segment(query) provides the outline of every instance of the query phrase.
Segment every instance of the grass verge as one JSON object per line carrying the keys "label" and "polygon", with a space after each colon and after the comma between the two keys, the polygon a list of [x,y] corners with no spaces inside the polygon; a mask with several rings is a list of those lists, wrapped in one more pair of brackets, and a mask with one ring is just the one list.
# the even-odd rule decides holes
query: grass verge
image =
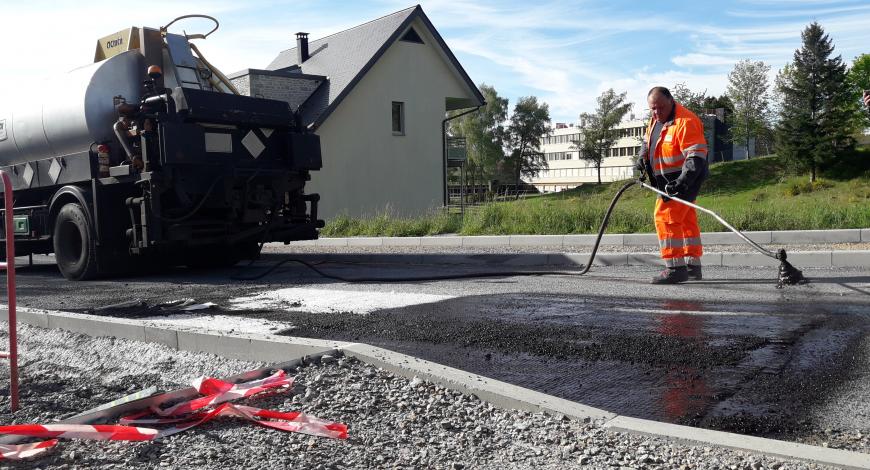
{"label": "grass verge", "polygon": [[[811,184],[807,175],[788,176],[783,163],[775,156],[757,158],[752,160],[714,164],[696,203],[717,213],[739,230],[790,230],[860,228],[870,227],[870,150],[864,149],[842,158],[834,165],[824,170],[823,177]],[[421,236],[454,233],[470,235],[549,234],[573,234],[596,233],[602,218],[614,194],[626,182],[620,181],[600,185],[590,184],[567,191],[516,201],[492,203],[469,210],[464,217],[439,211],[413,218],[396,217],[386,213],[364,218],[335,217],[320,233],[325,237],[366,236]],[[655,199],[652,193],[639,187],[627,190],[612,213],[607,232],[612,233],[631,233],[654,232],[652,213]],[[702,231],[721,231],[725,230],[716,220],[705,214],[698,214]]]}

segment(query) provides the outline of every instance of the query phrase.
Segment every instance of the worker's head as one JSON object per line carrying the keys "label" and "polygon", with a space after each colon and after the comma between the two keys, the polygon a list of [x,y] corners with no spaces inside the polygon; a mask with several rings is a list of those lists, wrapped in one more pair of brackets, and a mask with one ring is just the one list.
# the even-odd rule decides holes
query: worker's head
{"label": "worker's head", "polygon": [[648,105],[653,118],[659,122],[665,122],[671,114],[674,108],[675,102],[670,92],[667,88],[658,86],[652,88],[648,94]]}

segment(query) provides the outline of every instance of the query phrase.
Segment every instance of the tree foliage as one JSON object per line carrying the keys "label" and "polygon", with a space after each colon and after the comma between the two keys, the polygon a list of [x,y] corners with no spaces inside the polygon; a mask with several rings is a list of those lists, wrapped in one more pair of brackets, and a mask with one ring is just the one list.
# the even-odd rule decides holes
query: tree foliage
{"label": "tree foliage", "polygon": [[734,105],[734,114],[731,127],[732,140],[736,142],[743,142],[747,150],[747,157],[751,139],[759,139],[769,134],[769,93],[768,74],[771,68],[762,61],[754,62],[747,59],[738,62],[728,76],[727,95]]}
{"label": "tree foliage", "polygon": [[503,159],[503,142],[505,138],[505,123],[507,119],[508,107],[508,99],[499,96],[494,87],[482,83],[479,88],[484,97],[486,104],[477,112],[465,115],[451,122],[450,133],[454,136],[461,136],[466,138],[467,157],[466,166],[466,171],[473,185],[478,181],[485,181],[492,178],[496,175],[499,162]]}
{"label": "tree foliage", "polygon": [[847,75],[848,82],[855,99],[860,103],[857,117],[858,123],[861,127],[866,127],[870,126],[870,113],[867,113],[863,106],[862,97],[864,90],[870,90],[870,54],[863,54],[855,58]]}
{"label": "tree foliage", "polygon": [[718,97],[708,96],[703,99],[703,109],[714,110],[712,109],[723,108],[725,111],[725,118],[726,122],[729,122],[729,116],[733,115],[734,111],[734,105],[730,98],[726,95],[721,95]]}
{"label": "tree foliage", "polygon": [[504,166],[510,171],[514,178],[516,186],[520,185],[522,176],[533,177],[542,170],[548,167],[540,149],[542,137],[550,131],[549,105],[543,102],[539,102],[536,96],[519,97],[515,106],[506,130]]}
{"label": "tree foliage", "polygon": [[601,184],[601,164],[618,137],[616,127],[632,107],[631,103],[626,103],[627,92],[616,94],[613,89],[608,89],[597,98],[597,107],[594,113],[583,113],[582,118],[584,126],[581,130],[581,140],[574,143],[574,148],[579,149],[579,155],[581,159],[591,162],[595,165],[598,176],[598,184]]}
{"label": "tree foliage", "polygon": [[821,26],[814,22],[802,31],[802,47],[795,51],[792,64],[777,76],[777,84],[782,100],[780,106],[781,115],[777,128],[778,153],[794,168],[803,171],[809,171],[811,181],[815,181],[818,171],[837,156],[843,154],[855,145],[852,136],[855,126],[855,109],[857,104],[846,80],[846,67],[840,56],[831,57],[834,49],[832,42]]}
{"label": "tree foliage", "polygon": [[675,101],[691,111],[697,115],[702,114],[706,97],[706,90],[699,92],[694,92],[683,82],[677,82],[670,91]]}

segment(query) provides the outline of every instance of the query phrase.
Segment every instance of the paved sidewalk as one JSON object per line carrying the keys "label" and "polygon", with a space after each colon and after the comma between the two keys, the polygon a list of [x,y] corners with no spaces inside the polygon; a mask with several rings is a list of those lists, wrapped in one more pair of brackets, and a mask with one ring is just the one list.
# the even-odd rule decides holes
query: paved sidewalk
{"label": "paved sidewalk", "polygon": [[[451,235],[423,237],[369,237],[325,238],[290,243],[296,246],[334,247],[412,246],[429,247],[518,247],[541,246],[551,247],[592,246],[597,238],[593,233],[582,235],[517,235],[495,236],[455,236]],[[858,229],[778,231],[749,231],[743,233],[758,244],[789,244],[800,245],[824,243],[870,243],[870,228]],[[652,232],[642,234],[604,234],[601,245],[632,246],[658,245],[657,235]],[[702,242],[706,245],[729,245],[747,243],[733,232],[702,232]]]}
{"label": "paved sidewalk", "polygon": [[[425,237],[372,237],[328,238],[290,243],[287,247],[279,244],[269,244],[267,252],[279,253],[290,251],[300,259],[335,262],[407,264],[463,264],[480,265],[576,267],[587,263],[596,235],[522,235],[500,236],[448,236]],[[801,268],[870,267],[870,249],[864,249],[870,241],[870,229],[744,232],[746,236],[773,252],[779,247],[786,248],[789,261]],[[655,248],[658,244],[656,234],[605,234],[593,265],[601,266],[660,266],[661,262]],[[756,267],[779,266],[779,261],[758,252],[736,234],[729,232],[712,232],[701,234],[706,251],[702,262],[708,266],[737,266]],[[817,249],[818,245],[831,248]]]}

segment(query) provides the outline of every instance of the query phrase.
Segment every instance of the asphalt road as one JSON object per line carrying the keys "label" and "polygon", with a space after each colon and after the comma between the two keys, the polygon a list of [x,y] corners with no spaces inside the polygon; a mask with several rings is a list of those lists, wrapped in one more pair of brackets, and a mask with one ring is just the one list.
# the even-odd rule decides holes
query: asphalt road
{"label": "asphalt road", "polygon": [[[811,284],[776,289],[774,269],[707,268],[704,281],[675,286],[650,286],[647,281],[656,273],[652,268],[598,267],[585,276],[559,275],[396,283],[349,283],[326,279],[298,264],[285,264],[258,281],[237,281],[233,276],[254,276],[284,257],[268,253],[258,264],[243,269],[200,271],[179,268],[156,275],[75,283],[64,280],[47,258],[37,258],[37,265],[19,270],[19,306],[130,317],[159,315],[169,321],[183,313],[161,310],[158,305],[185,297],[217,305],[192,315],[220,315],[244,322],[266,320],[282,326],[274,332],[290,335],[367,342],[626,415],[784,439],[870,451],[870,405],[866,400],[870,387],[870,274],[857,270],[805,270]],[[499,270],[499,267],[347,265],[318,265],[319,269],[348,277],[398,277]],[[136,299],[143,305],[101,308]],[[206,324],[218,321],[204,316]]]}

